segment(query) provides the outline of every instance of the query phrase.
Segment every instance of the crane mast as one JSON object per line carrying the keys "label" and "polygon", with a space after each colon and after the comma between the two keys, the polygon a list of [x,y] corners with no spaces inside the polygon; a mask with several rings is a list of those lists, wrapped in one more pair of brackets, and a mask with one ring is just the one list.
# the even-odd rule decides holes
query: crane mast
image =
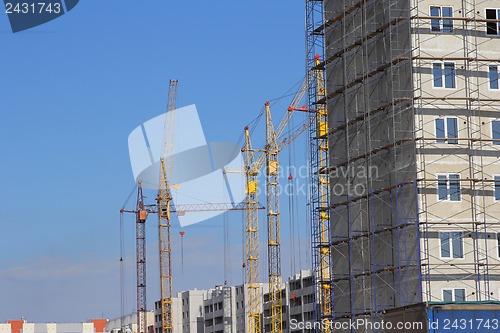
{"label": "crane mast", "polygon": [[147,333],[146,306],[147,305],[146,298],[146,236],[145,227],[148,211],[144,204],[144,197],[142,191],[142,185],[139,180],[135,215],[136,213],[136,250],[137,298],[137,311],[138,333]]}
{"label": "crane mast", "polygon": [[255,168],[255,152],[252,147],[248,126],[245,129],[245,145],[242,150],[244,155],[246,190],[246,208],[245,231],[246,235],[245,252],[246,258],[245,269],[248,299],[248,313],[247,332],[252,333],[261,333],[261,317],[260,313],[261,305],[260,273],[259,256],[258,214],[259,205],[258,200],[258,175],[260,170]]}
{"label": "crane mast", "polygon": [[331,276],[330,222],[329,209],[329,185],[328,162],[328,122],[326,104],[318,102],[326,96],[325,80],[321,66],[320,55],[315,55],[315,66],[312,71],[316,81],[311,80],[311,84],[315,85],[313,88],[316,108],[316,112],[312,113],[313,125],[310,132],[311,144],[311,166],[312,182],[311,194],[312,200],[311,205],[312,221],[311,225],[312,229],[313,273],[316,299],[319,305],[319,312],[316,319],[326,323],[323,327],[322,332],[329,333],[333,314],[333,300]]}
{"label": "crane mast", "polygon": [[160,267],[161,313],[162,333],[170,333],[173,331],[172,318],[172,269],[171,246],[171,234],[170,230],[171,224],[171,203],[172,199],[169,182],[172,177],[172,162],[174,151],[174,137],[173,133],[175,122],[176,97],[178,80],[170,80],[168,99],[168,105],[166,114],[164,134],[164,150],[160,160],[160,173],[158,194],[157,198],[159,229],[159,251]]}
{"label": "crane mast", "polygon": [[159,234],[160,264],[161,310],[162,332],[167,333],[172,332],[172,273],[171,250],[171,236],[170,232],[171,218],[170,204],[172,199],[167,180],[167,169],[164,157],[160,159],[161,167],[160,175],[161,179],[157,202],[158,200]]}
{"label": "crane mast", "polygon": [[[318,163],[316,172],[317,182],[317,199],[313,207],[318,210],[316,215],[318,228],[316,245],[319,259],[317,270],[319,274],[319,297],[321,312],[321,319],[330,323],[333,313],[332,309],[331,270],[330,229],[329,202],[329,185],[328,162],[328,122],[326,104],[317,103],[316,120],[317,159]],[[316,86],[317,94],[317,102],[326,96],[326,90],[323,72],[320,68],[320,57],[316,56]],[[329,323],[322,332],[329,332]]]}
{"label": "crane mast", "polygon": [[265,151],[266,159],[267,220],[268,236],[268,265],[269,287],[269,297],[271,312],[271,333],[282,333],[282,289],[281,264],[280,241],[280,218],[279,195],[279,184],[278,173],[279,169],[278,154],[279,152],[277,138],[272,120],[269,104],[267,101],[265,105],[266,127],[266,147]]}

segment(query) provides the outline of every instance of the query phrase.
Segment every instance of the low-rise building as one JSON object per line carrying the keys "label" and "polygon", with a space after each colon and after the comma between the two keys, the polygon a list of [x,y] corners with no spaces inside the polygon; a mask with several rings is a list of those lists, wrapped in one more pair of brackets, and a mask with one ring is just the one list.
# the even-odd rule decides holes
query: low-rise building
{"label": "low-rise building", "polygon": [[314,301],[314,293],[312,275],[310,270],[301,270],[299,274],[289,277],[287,285],[288,305],[289,310],[288,314],[289,330],[290,333],[308,333],[313,331],[302,328],[300,329],[296,327],[306,327],[303,325],[295,325],[298,323],[310,322],[314,320],[313,313],[318,307]]}
{"label": "low-rise building", "polygon": [[[181,292],[172,298],[172,324],[174,332],[191,333],[204,333],[203,318],[203,304],[207,294],[207,290],[199,290],[195,289]],[[154,319],[154,333],[161,333],[161,314],[162,310],[160,301],[155,302]]]}
{"label": "low-rise building", "polygon": [[[138,329],[137,322],[137,313],[133,313],[123,317],[119,317],[108,321],[104,331],[107,333],[137,333]],[[146,321],[149,333],[152,333],[152,328],[154,324],[154,311],[147,311],[146,314]]]}
{"label": "low-rise building", "polygon": [[[248,322],[248,296],[246,283],[235,286],[220,286],[207,290],[189,290],[178,293],[172,300],[172,324],[175,332],[190,333],[245,333]],[[304,333],[311,333],[305,329],[290,330],[290,321],[305,322],[313,320],[313,312],[315,308],[311,270],[302,270],[297,274],[289,278],[283,284],[282,296],[283,332]],[[261,294],[260,311],[262,315],[261,321],[264,332],[270,332],[270,303],[267,283],[261,283]],[[161,333],[161,304],[158,300],[155,304],[154,317],[154,333]]]}
{"label": "low-rise building", "polygon": [[7,323],[0,323],[0,333],[73,333],[103,333],[108,320],[106,319],[93,319],[87,322],[73,323],[30,323],[22,319],[18,320],[8,320]]}

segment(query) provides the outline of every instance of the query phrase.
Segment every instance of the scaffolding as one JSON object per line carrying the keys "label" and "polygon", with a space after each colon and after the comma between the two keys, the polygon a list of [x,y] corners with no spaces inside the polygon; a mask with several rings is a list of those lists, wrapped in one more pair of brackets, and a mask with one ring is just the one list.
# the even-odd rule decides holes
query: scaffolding
{"label": "scaffolding", "polygon": [[308,110],[310,111],[309,148],[310,192],[309,214],[311,221],[312,270],[313,274],[314,298],[317,307],[313,307],[313,317],[316,321],[325,323],[322,328],[323,333],[331,331],[330,321],[332,321],[333,307],[332,283],[331,276],[330,222],[329,205],[330,207],[328,165],[329,161],[328,140],[328,123],[326,105],[326,93],[324,69],[324,65],[321,61],[324,57],[324,14],[323,1],[307,0],[306,5],[307,61]]}
{"label": "scaffolding", "polygon": [[[499,178],[495,178],[495,167],[499,171],[500,143],[492,133],[492,125],[500,116],[500,98],[488,85],[488,65],[500,63],[500,41],[487,36],[486,27],[499,20],[484,17],[486,8],[500,8],[500,1],[450,1],[452,16],[442,16],[443,6],[438,6],[440,15],[432,2],[421,0],[325,1],[325,21],[315,32],[324,34],[325,60],[316,67],[326,66],[327,95],[318,101],[326,103],[328,111],[328,127],[332,277],[333,299],[333,317],[335,321],[363,318],[373,321],[382,321],[386,309],[427,301],[444,301],[449,289],[464,289],[464,301],[498,300],[500,286],[491,276],[499,276],[499,235],[500,205],[494,196],[500,191]],[[454,117],[455,128],[438,134],[437,126]],[[451,300],[460,300],[461,294],[457,293]]]}

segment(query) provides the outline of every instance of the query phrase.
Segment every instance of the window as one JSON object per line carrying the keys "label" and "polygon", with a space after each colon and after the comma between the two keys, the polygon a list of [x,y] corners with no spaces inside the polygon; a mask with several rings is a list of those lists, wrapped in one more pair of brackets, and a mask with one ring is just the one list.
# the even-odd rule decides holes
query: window
{"label": "window", "polygon": [[431,32],[436,32],[453,33],[453,20],[449,19],[442,19],[442,17],[453,17],[453,12],[452,7],[438,6],[430,6],[430,13],[432,17],[438,17],[435,19],[431,19]]}
{"label": "window", "polygon": [[453,288],[451,289],[443,289],[443,301],[446,302],[463,302],[466,300],[465,297],[465,289],[459,288]]}
{"label": "window", "polygon": [[492,64],[490,65],[489,66],[489,88],[493,90],[498,90],[499,88],[499,84],[498,80],[499,80],[498,66],[496,64]]}
{"label": "window", "polygon": [[304,295],[303,298],[303,302],[306,304],[312,303],[313,301],[313,295],[311,294],[306,294],[308,295]]}
{"label": "window", "polygon": [[441,258],[464,258],[463,243],[463,232],[439,232],[440,246],[440,252]]}
{"label": "window", "polygon": [[493,141],[493,144],[498,145],[500,145],[500,120],[493,120],[492,123],[492,139],[497,140],[499,141]]}
{"label": "window", "polygon": [[447,142],[450,144],[457,144],[459,140],[452,140],[458,138],[458,123],[457,118],[450,117],[448,118],[439,118],[435,120],[436,134],[436,139],[437,137],[436,143],[443,143]]}
{"label": "window", "polygon": [[460,174],[451,174],[447,175],[438,175],[438,200],[455,201],[460,201],[461,199],[460,178]]}
{"label": "window", "polygon": [[498,232],[497,235],[497,254],[499,258],[500,256],[500,232]]}
{"label": "window", "polygon": [[500,200],[500,176],[494,176],[494,192],[495,200]]}
{"label": "window", "polygon": [[[499,22],[488,22],[486,23],[487,29],[486,31],[487,35],[498,35],[499,33]],[[498,20],[500,16],[500,9],[486,9],[486,19],[491,20]]]}
{"label": "window", "polygon": [[433,63],[433,86],[437,88],[443,87],[446,88],[456,88],[455,75],[456,77],[455,70],[455,64],[451,62],[446,62],[442,63]]}

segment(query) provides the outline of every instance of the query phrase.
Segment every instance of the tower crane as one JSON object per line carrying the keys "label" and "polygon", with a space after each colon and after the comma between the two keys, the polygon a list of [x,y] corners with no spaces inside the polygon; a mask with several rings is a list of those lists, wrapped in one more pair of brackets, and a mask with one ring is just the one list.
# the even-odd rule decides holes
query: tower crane
{"label": "tower crane", "polygon": [[281,265],[280,242],[280,228],[279,185],[278,173],[279,169],[278,154],[279,153],[276,133],[273,124],[268,101],[265,105],[266,125],[266,147],[265,151],[266,161],[266,190],[268,241],[268,262],[269,284],[269,297],[271,308],[271,333],[282,333],[282,288]]}
{"label": "tower crane", "polygon": [[171,223],[171,204],[172,198],[169,183],[172,178],[172,161],[174,153],[174,137],[176,101],[176,97],[178,82],[177,80],[170,80],[170,83],[164,133],[164,148],[163,153],[160,159],[160,173],[158,194],[157,198],[158,212],[159,240],[159,265],[160,269],[161,309],[162,333],[171,333],[173,328],[172,321],[172,270],[171,247],[171,235],[170,231]]}
{"label": "tower crane", "polygon": [[159,217],[160,251],[160,273],[162,300],[162,326],[164,332],[171,332],[171,295],[172,291],[171,280],[170,227],[170,202],[171,198],[167,181],[166,183],[167,168],[164,159],[165,156],[170,157],[173,155],[173,145],[167,143],[171,142],[172,131],[169,127],[173,124],[172,113],[175,109],[176,100],[177,80],[170,80],[166,125],[164,153],[160,160],[161,173],[159,193],[157,197],[157,205],[145,204],[141,180],[137,184],[137,198],[135,210],[120,209],[120,213],[134,213],[136,216],[136,259],[137,303],[137,317],[138,333],[147,333],[147,305],[146,296],[147,292],[146,281],[146,221],[149,213],[156,213],[160,212]]}
{"label": "tower crane", "polygon": [[137,311],[138,333],[147,333],[146,307],[147,303],[146,302],[146,233],[145,226],[148,214],[148,210],[144,203],[144,197],[142,191],[142,185],[139,180],[138,185],[137,201],[135,213],[136,215],[136,262],[137,284]]}
{"label": "tower crane", "polygon": [[[271,304],[271,333],[282,333],[282,300],[281,291],[282,285],[280,247],[280,211],[279,207],[278,154],[309,127],[311,119],[306,121],[285,135],[283,133],[291,119],[294,111],[309,111],[304,107],[297,107],[307,90],[307,80],[304,81],[289,106],[287,112],[276,129],[273,125],[269,103],[265,102],[266,128],[266,143],[264,149],[253,149],[251,142],[249,128],[245,126],[245,145],[242,149],[244,156],[246,187],[246,233],[245,257],[247,292],[249,296],[247,333],[260,333],[262,329],[260,319],[260,305],[261,295],[259,274],[260,268],[258,225],[257,198],[258,190],[258,176],[262,167],[266,162],[266,186],[267,190],[266,199],[267,204],[268,260],[269,296]],[[260,153],[256,158],[255,153]]]}
{"label": "tower crane", "polygon": [[313,253],[313,274],[315,290],[315,297],[319,305],[319,312],[317,315],[316,320],[324,322],[322,332],[329,333],[333,314],[333,300],[331,274],[330,226],[329,206],[329,186],[328,163],[328,140],[327,136],[328,130],[327,108],[324,102],[319,102],[326,97],[326,90],[320,56],[316,54],[315,59],[315,66],[312,70],[316,81],[310,83],[314,86],[316,111],[310,114],[312,123],[310,134],[311,144],[311,176],[312,174],[311,189],[312,198],[311,207],[312,249]]}
{"label": "tower crane", "polygon": [[[137,314],[137,333],[147,333],[147,322],[146,315],[147,311],[146,292],[146,229],[145,225],[149,213],[155,212],[153,208],[144,201],[145,197],[142,190],[142,181],[137,181],[137,197],[135,210],[128,210],[123,207],[120,209],[121,221],[123,221],[123,213],[133,213],[136,218],[136,278]],[[121,265],[121,288],[123,288],[123,274],[123,255],[120,259]],[[123,310],[124,302],[123,295],[123,289],[122,290],[122,319],[121,328],[124,329]]]}
{"label": "tower crane", "polygon": [[[171,333],[173,329],[172,320],[172,270],[170,229],[171,225],[171,212],[182,216],[188,212],[241,210],[247,210],[247,203],[213,203],[191,204],[173,204],[169,181],[172,172],[173,142],[173,134],[176,104],[177,80],[170,80],[165,127],[164,148],[163,154],[160,160],[160,170],[159,189],[155,204],[145,204],[141,180],[137,184],[137,198],[135,210],[121,209],[119,213],[134,213],[136,217],[136,251],[137,285],[137,315],[138,333],[147,333],[146,308],[146,233],[145,226],[147,218],[150,213],[158,213],[160,265],[161,311],[162,333]],[[256,210],[262,210],[266,208],[258,203],[254,206]]]}
{"label": "tower crane", "polygon": [[245,270],[248,300],[248,320],[247,327],[248,333],[261,333],[261,327],[260,304],[261,297],[260,286],[259,247],[258,222],[258,182],[257,178],[260,170],[260,166],[256,165],[254,153],[250,139],[248,125],[245,129],[245,145],[243,149],[245,170],[246,192],[246,205],[245,226],[246,230],[245,253],[246,257]]}

